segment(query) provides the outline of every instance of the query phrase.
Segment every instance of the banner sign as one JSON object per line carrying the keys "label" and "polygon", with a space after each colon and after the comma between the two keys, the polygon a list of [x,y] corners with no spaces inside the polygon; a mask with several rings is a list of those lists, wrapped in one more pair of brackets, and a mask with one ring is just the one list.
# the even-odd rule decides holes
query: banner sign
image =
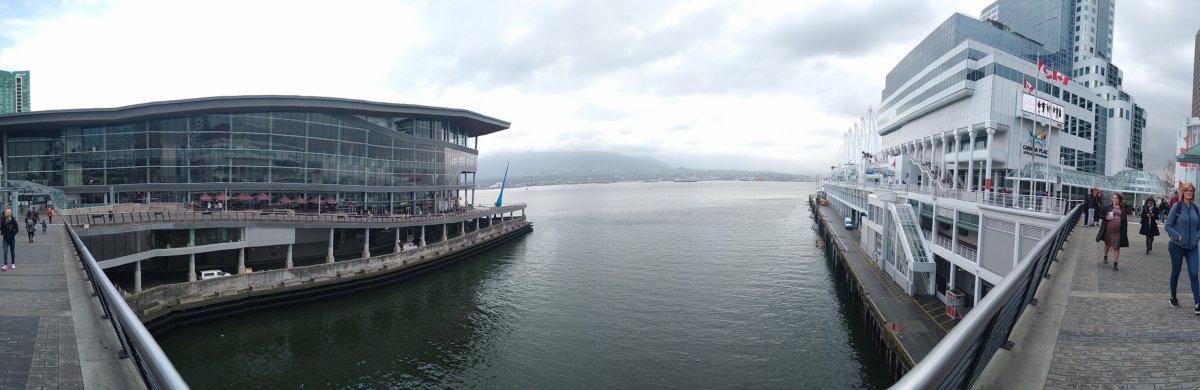
{"label": "banner sign", "polygon": [[1056,124],[1060,129],[1064,120],[1064,110],[1062,106],[1050,102],[1044,99],[1038,98],[1029,94],[1023,94],[1022,111],[1037,115],[1050,120]]}

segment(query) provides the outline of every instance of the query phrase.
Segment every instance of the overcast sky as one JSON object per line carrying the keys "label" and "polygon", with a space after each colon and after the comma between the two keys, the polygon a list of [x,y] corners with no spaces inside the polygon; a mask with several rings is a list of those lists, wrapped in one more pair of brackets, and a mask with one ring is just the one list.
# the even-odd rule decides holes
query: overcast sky
{"label": "overcast sky", "polygon": [[[977,17],[987,0],[737,1],[658,1],[636,0],[570,1],[80,1],[0,0],[0,70],[30,70],[33,110],[112,107],[153,101],[224,95],[265,94],[322,96],[461,108],[512,122],[510,130],[480,138],[480,153],[535,150],[600,150],[660,159],[670,164],[695,168],[763,169],[796,173],[816,173],[829,166],[847,128],[879,102],[885,74],[929,32],[956,11]],[[1200,0],[1117,1],[1114,60],[1125,72],[1125,89],[1148,111],[1147,170],[1158,170],[1174,153],[1174,135],[1189,114],[1194,37],[1199,26]]]}

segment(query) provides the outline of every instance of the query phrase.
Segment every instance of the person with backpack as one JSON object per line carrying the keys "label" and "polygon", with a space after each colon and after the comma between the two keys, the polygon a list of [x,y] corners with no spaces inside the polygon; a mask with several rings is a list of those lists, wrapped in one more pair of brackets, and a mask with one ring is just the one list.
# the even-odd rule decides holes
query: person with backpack
{"label": "person with backpack", "polygon": [[1149,255],[1152,249],[1152,244],[1155,236],[1159,235],[1158,222],[1157,224],[1158,214],[1156,203],[1152,197],[1147,197],[1146,201],[1141,211],[1141,217],[1139,234],[1146,236],[1146,254]]}
{"label": "person with backpack", "polygon": [[1195,203],[1195,186],[1189,183],[1183,185],[1182,190],[1183,196],[1172,207],[1164,224],[1169,240],[1168,249],[1172,264],[1172,268],[1170,276],[1170,297],[1169,302],[1172,307],[1179,307],[1176,291],[1179,276],[1183,262],[1186,258],[1193,299],[1195,315],[1200,315],[1200,282],[1197,278],[1200,267],[1200,259],[1197,252],[1197,244],[1200,239],[1200,208]]}
{"label": "person with backpack", "polygon": [[0,235],[3,239],[3,265],[0,269],[0,271],[8,271],[9,265],[10,258],[12,263],[12,269],[15,269],[15,236],[19,231],[19,227],[12,215],[12,209],[5,209],[3,215],[3,219],[0,223]]}

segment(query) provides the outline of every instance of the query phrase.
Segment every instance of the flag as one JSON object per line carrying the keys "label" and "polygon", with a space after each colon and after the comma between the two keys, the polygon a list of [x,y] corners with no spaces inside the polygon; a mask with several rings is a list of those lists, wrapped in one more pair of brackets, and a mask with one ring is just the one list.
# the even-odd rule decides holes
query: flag
{"label": "flag", "polygon": [[1027,80],[1023,80],[1024,84],[1024,88],[1031,93],[1035,92],[1034,91],[1034,86]]}
{"label": "flag", "polygon": [[1045,66],[1042,58],[1040,56],[1038,59],[1038,71],[1044,74],[1046,73],[1045,68]]}

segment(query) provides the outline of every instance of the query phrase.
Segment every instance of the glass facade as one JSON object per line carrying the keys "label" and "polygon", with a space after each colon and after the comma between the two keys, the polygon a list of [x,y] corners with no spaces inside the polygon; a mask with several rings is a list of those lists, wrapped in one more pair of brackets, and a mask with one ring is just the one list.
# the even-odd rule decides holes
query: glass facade
{"label": "glass facade", "polygon": [[1074,0],[999,0],[998,4],[999,12],[999,20],[1005,24],[1013,31],[1041,44],[1049,51],[1055,53],[1063,62],[1055,63],[1063,67],[1056,67],[1060,72],[1069,71],[1072,67],[1071,57],[1073,48],[1075,8]]}
{"label": "glass facade", "polygon": [[1061,73],[1069,74],[1071,64],[1069,56],[1061,52],[1048,51],[1037,42],[1012,33],[995,24],[978,20],[962,14],[955,14],[932,32],[894,67],[886,76],[885,87],[882,93],[882,100],[886,102],[902,97],[897,91],[915,76],[964,41],[969,39],[977,41],[1020,57],[1035,64],[1040,57],[1049,68],[1056,69]]}
{"label": "glass facade", "polygon": [[30,71],[18,71],[14,72],[0,71],[0,114],[23,112],[30,112]]}
{"label": "glass facade", "polygon": [[303,210],[336,209],[359,211],[365,208],[379,214],[440,212],[462,202],[461,191],[472,187],[478,152],[467,145],[472,133],[451,117],[383,116],[327,110],[295,111],[265,111],[253,112],[208,113],[187,115],[160,115],[149,119],[32,129],[8,125],[4,157],[7,180],[25,180],[65,190],[70,205],[145,202],[180,202],[203,208],[218,201],[228,208],[280,205]]}

